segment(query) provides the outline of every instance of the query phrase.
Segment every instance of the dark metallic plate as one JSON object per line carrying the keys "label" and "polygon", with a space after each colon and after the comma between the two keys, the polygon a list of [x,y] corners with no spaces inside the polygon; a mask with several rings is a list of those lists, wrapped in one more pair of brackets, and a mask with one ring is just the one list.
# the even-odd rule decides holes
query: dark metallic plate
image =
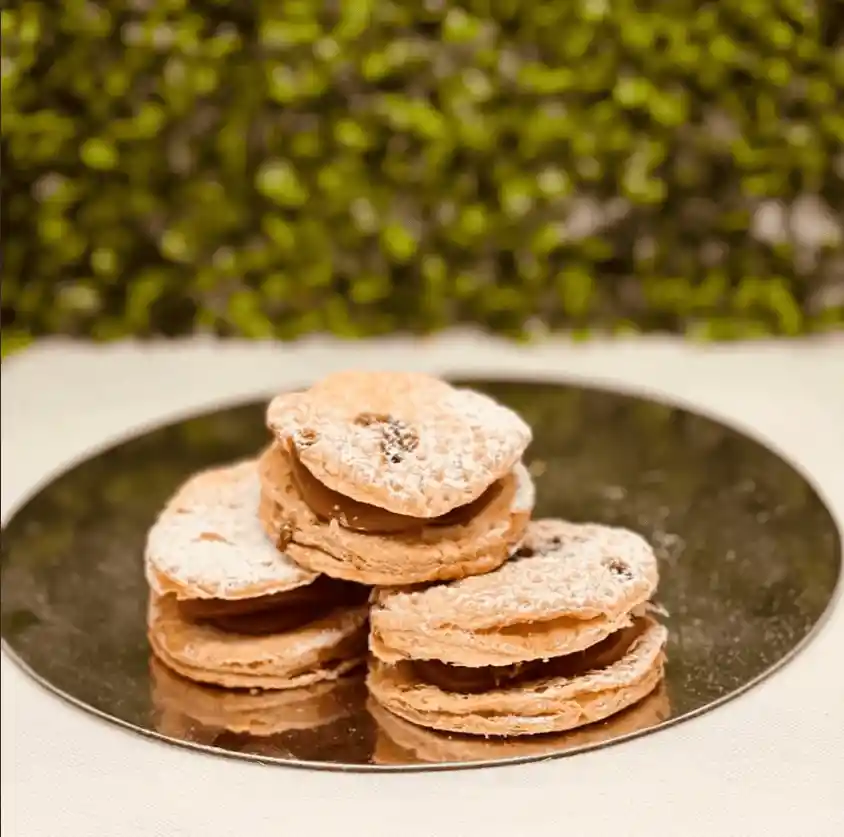
{"label": "dark metallic plate", "polygon": [[[658,599],[669,612],[670,641],[667,681],[659,693],[614,720],[569,734],[506,741],[439,735],[367,709],[362,684],[347,681],[337,693],[315,700],[306,692],[283,700],[194,686],[151,665],[145,635],[146,590],[141,559],[145,533],[162,503],[181,480],[195,470],[252,454],[266,442],[262,403],[224,410],[159,428],[93,457],[60,476],[20,509],[4,530],[2,542],[2,630],[6,651],[47,687],[84,708],[141,733],[224,754],[313,767],[340,769],[455,766],[546,757],[582,751],[685,719],[740,693],[782,663],[806,640],[832,600],[841,568],[841,542],[832,519],[810,484],[788,464],[760,444],[716,422],[663,404],[603,391],[544,384],[474,382],[477,386],[518,410],[534,428],[535,441],[528,453],[538,490],[537,516],[557,516],[625,525],[642,533],[657,546],[663,575]],[[232,732],[245,723],[261,735]]]}

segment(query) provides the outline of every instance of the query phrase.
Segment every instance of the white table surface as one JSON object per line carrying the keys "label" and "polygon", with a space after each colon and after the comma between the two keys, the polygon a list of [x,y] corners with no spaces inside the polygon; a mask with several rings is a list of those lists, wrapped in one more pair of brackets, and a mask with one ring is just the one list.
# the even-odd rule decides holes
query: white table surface
{"label": "white table surface", "polygon": [[[77,710],[33,684],[4,654],[2,658],[2,833],[19,837],[192,837],[288,835],[395,837],[514,837],[529,833],[666,837],[826,837],[844,833],[844,602],[840,598],[817,639],[779,673],[734,702],[668,730],[604,750],[540,764],[484,770],[404,775],[341,775],[250,764],[202,755],[138,737]],[[131,430],[200,408],[267,393],[347,365],[594,380],[631,390],[661,393],[749,430],[803,467],[842,523],[844,519],[844,341],[840,337],[818,342],[701,347],[660,339],[574,345],[562,340],[525,349],[457,332],[437,340],[346,344],[315,340],[292,346],[196,341],[151,345],[121,344],[103,348],[65,342],[44,343],[2,365],[2,517],[56,468]]]}

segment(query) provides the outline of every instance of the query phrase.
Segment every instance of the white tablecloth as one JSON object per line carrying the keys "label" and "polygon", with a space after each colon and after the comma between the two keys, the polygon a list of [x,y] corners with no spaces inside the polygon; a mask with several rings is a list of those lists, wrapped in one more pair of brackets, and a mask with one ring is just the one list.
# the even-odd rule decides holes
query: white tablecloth
{"label": "white tablecloth", "polygon": [[[370,837],[512,837],[530,833],[628,837],[830,837],[844,831],[844,606],[841,598],[818,637],[785,669],[736,701],[669,730],[597,752],[539,764],[486,770],[403,775],[344,775],[248,764],[202,755],[141,738],[85,714],[39,688],[2,656],[2,775],[3,833],[20,837],[202,837],[240,835],[366,835]],[[663,394],[750,429],[809,473],[841,524],[844,519],[844,339],[815,342],[702,347],[661,339],[575,345],[561,340],[526,349],[457,333],[432,341],[394,340],[353,345],[317,340],[287,346],[201,341],[151,345],[121,344],[105,348],[62,342],[45,343],[2,365],[2,516],[59,466],[135,428],[199,408],[266,393],[347,365],[587,379]]]}

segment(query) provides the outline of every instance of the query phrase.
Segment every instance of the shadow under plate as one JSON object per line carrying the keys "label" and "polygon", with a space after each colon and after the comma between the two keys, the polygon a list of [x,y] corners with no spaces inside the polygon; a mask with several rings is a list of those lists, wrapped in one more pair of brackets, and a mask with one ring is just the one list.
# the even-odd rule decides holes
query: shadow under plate
{"label": "shadow under plate", "polygon": [[[350,704],[314,725],[290,724],[289,709],[226,702],[222,691],[154,677],[145,632],[147,590],[142,568],[144,538],[160,507],[180,482],[196,470],[251,455],[267,442],[262,402],[232,408],[164,426],[102,452],[61,475],[27,502],[4,528],[2,542],[2,633],[7,652],[41,683],[80,706],[142,733],[223,754],[312,767],[339,769],[449,767],[520,761],[582,751],[687,718],[740,693],[789,657],[810,634],[833,599],[841,567],[841,545],[834,522],[812,487],[795,469],[761,444],[712,420],[664,404],[606,391],[541,383],[468,381],[520,412],[535,430],[528,458],[537,486],[536,517],[554,516],[630,527],[654,543],[662,566],[658,602],[665,607],[670,634],[666,683],[658,694],[615,719],[569,734],[508,741],[475,739],[428,732],[367,710],[364,690],[353,685],[343,694]],[[228,714],[261,726],[262,735],[226,731]]]}

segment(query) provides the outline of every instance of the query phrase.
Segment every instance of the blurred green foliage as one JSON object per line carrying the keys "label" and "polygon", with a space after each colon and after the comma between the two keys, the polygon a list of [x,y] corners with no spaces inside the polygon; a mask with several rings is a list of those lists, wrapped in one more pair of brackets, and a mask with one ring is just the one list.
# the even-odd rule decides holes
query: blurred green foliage
{"label": "blurred green foliage", "polygon": [[[320,0],[197,0],[66,0],[62,3],[17,0],[2,9],[2,80],[3,352],[39,334],[58,332],[105,338],[196,331],[287,338],[320,329],[351,337],[403,329],[423,332],[466,320],[515,336],[536,320],[575,329],[665,329],[718,338],[838,328],[843,323],[841,213],[844,200],[844,5],[834,0],[495,0]],[[798,205],[804,195],[827,210],[826,225],[806,244],[793,217],[774,242],[753,234],[756,209]]]}

